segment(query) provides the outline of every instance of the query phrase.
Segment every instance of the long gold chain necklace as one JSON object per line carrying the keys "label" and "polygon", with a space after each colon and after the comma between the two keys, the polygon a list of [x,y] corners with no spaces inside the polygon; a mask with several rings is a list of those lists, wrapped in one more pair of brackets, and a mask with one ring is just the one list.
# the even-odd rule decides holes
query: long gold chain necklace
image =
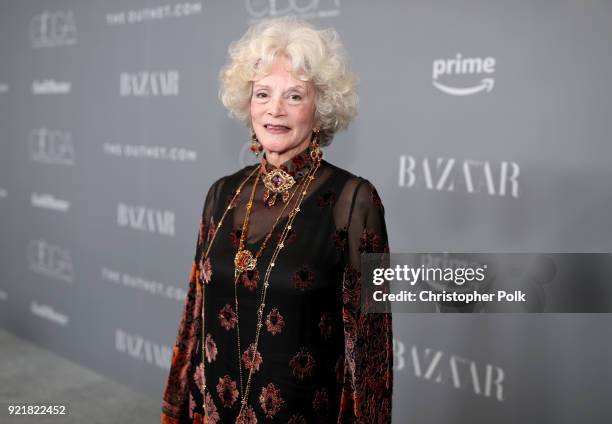
{"label": "long gold chain necklace", "polygon": [[[237,352],[240,382],[240,393],[244,394],[243,387],[244,389],[243,379],[241,353],[242,352],[241,343],[239,321],[238,283],[242,273],[256,268],[257,262],[262,255],[266,247],[268,242],[285,211],[290,204],[296,192],[300,191],[299,185],[291,194],[287,196],[288,200],[284,205],[281,211],[263,241],[255,256],[249,251],[244,248],[246,240],[248,236],[248,222],[254,197],[255,190],[252,191],[250,199],[247,205],[247,210],[243,224],[243,228],[241,233],[238,251],[235,257],[234,293],[235,299],[235,309],[237,329]],[[261,177],[261,171],[257,178]]]}
{"label": "long gold chain necklace", "polygon": [[[250,352],[251,356],[249,374],[245,390],[242,396],[241,406],[235,423],[241,423],[246,419],[243,415],[248,399],[253,374],[255,366],[254,366],[257,352],[264,311],[267,292],[269,285],[269,277],[276,260],[281,250],[284,246],[284,242],[289,232],[292,228],[293,222],[308,191],[310,184],[314,178],[314,175],[321,164],[318,160],[313,169],[304,178],[304,183],[296,189],[297,193],[299,189],[299,196],[296,201],[296,205],[292,212],[289,214],[287,222],[282,232],[269,264],[267,268],[263,282],[261,293],[260,305],[257,311],[257,319],[255,339],[253,346]],[[287,204],[291,203],[290,200]]]}
{"label": "long gold chain necklace", "polygon": [[[274,229],[296,192],[301,192],[295,208],[289,215],[287,222],[267,268],[262,289],[261,302],[258,312],[258,321],[256,329],[256,339],[253,346],[250,370],[247,382],[247,388],[242,397],[241,406],[237,419],[243,419],[242,414],[246,405],[252,377],[259,338],[266,295],[269,284],[269,277],[275,261],[284,245],[286,238],[301,204],[307,193],[308,188],[320,164],[322,154],[317,145],[310,156],[317,165],[305,176],[304,181],[291,195],[267,236],[254,259],[258,259],[265,248],[267,242],[272,234]],[[202,387],[204,416],[205,422],[209,422],[206,394],[205,361],[206,344],[205,327],[205,288],[206,284],[202,283],[202,305],[201,309],[202,319],[201,345],[202,357]],[[259,169],[261,173],[261,166],[257,166],[241,183],[230,201],[210,238],[203,258],[208,259],[210,251],[225,218],[228,212],[233,206],[243,187]],[[251,207],[255,191],[254,186],[249,203]],[[246,239],[244,222],[241,235]],[[239,347],[239,365],[241,374],[240,349]],[[236,289],[237,280],[233,282]],[[240,380],[242,390],[242,374]],[[237,253],[235,260],[239,257]],[[236,299],[238,293],[235,291]]]}

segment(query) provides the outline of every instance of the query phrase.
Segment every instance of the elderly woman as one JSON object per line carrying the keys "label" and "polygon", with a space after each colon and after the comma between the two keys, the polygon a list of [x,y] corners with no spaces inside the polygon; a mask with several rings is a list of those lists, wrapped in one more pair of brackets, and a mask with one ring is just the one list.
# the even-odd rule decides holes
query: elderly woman
{"label": "elderly woman", "polygon": [[320,31],[303,22],[287,17],[258,23],[229,48],[229,63],[222,72],[220,98],[233,116],[245,122],[251,130],[252,149],[261,161],[215,181],[206,195],[187,296],[163,398],[162,423],[390,423],[392,383],[392,335],[390,314],[365,313],[361,298],[360,254],[366,252],[389,252],[382,201],[371,183],[325,161],[320,147],[329,145],[336,131],[346,128],[356,112],[356,80],[349,70],[338,34],[332,30]]}

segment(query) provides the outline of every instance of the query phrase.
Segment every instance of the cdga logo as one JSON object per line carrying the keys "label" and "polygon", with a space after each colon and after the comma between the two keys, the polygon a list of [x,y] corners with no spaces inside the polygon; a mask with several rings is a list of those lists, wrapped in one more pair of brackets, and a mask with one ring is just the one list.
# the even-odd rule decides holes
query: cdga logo
{"label": "cdga logo", "polygon": [[66,46],[76,44],[77,31],[74,16],[72,11],[62,11],[50,12],[46,11],[33,17],[30,23],[30,35],[33,48],[49,47]]}
{"label": "cdga logo", "polygon": [[45,128],[32,130],[29,137],[29,141],[30,157],[32,161],[51,164],[68,165],[74,165],[75,161],[75,152],[71,134],[69,131],[49,130]]}
{"label": "cdga logo", "polygon": [[29,268],[33,271],[53,278],[67,282],[72,283],[74,279],[74,275],[73,264],[70,250],[66,248],[48,243],[44,240],[31,240],[27,247]]}
{"label": "cdga logo", "polygon": [[457,96],[464,96],[476,94],[482,92],[491,92],[494,85],[494,79],[488,76],[480,80],[478,84],[466,87],[453,87],[448,83],[444,84],[438,81],[438,77],[457,75],[486,74],[494,74],[496,61],[494,57],[489,57],[483,58],[479,57],[463,58],[461,53],[457,53],[455,58],[451,59],[437,59],[433,61],[432,71],[433,85],[439,90],[447,94]]}
{"label": "cdga logo", "polygon": [[246,0],[246,9],[253,20],[255,20],[286,15],[295,15],[302,19],[334,17],[339,15],[340,11],[340,0]]}

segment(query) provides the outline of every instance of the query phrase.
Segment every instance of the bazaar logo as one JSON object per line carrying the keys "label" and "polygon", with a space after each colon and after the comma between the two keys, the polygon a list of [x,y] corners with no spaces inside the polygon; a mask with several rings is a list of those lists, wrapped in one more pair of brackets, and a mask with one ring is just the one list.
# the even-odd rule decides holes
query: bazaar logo
{"label": "bazaar logo", "polygon": [[480,364],[473,360],[454,355],[447,355],[442,351],[429,348],[421,349],[412,344],[409,354],[405,351],[405,346],[403,342],[393,339],[394,359],[394,370],[412,372],[414,377],[436,383],[447,385],[459,390],[469,390],[475,395],[494,399],[500,402],[504,402],[504,389],[503,385],[505,373],[501,367],[490,364]]}
{"label": "bazaar logo", "polygon": [[175,70],[171,71],[151,72],[146,71],[135,73],[120,73],[120,82],[119,89],[121,97],[130,96],[142,97],[157,96],[177,96],[179,93],[179,72]]}
{"label": "bazaar logo", "polygon": [[75,152],[72,140],[71,133],[67,131],[49,130],[45,128],[32,130],[29,137],[29,141],[30,157],[32,161],[50,164],[67,165],[74,165],[75,161]]}
{"label": "bazaar logo", "polygon": [[50,12],[46,11],[38,15],[34,16],[30,23],[30,37],[33,48],[52,47],[73,45],[76,43],[77,33],[74,16],[72,11],[62,11]]}
{"label": "bazaar logo", "polygon": [[465,96],[480,93],[487,93],[492,91],[495,82],[493,78],[489,76],[481,79],[477,84],[466,87],[454,87],[450,85],[438,82],[439,77],[444,76],[481,74],[485,74],[489,75],[495,73],[495,58],[491,57],[482,58],[478,57],[468,58],[463,58],[461,53],[457,53],[455,58],[451,59],[437,59],[433,61],[432,71],[433,85],[439,90],[447,94],[455,96]]}
{"label": "bazaar logo", "polygon": [[168,346],[159,344],[152,342],[137,334],[131,334],[121,329],[117,328],[115,331],[115,347],[116,351],[126,354],[133,358],[156,366],[169,371],[172,357],[172,349]]}
{"label": "bazaar logo", "polygon": [[27,249],[29,267],[31,271],[59,280],[72,283],[74,279],[73,263],[71,257],[71,253],[69,249],[48,243],[43,240],[35,240],[29,242]]}
{"label": "bazaar logo", "polygon": [[433,191],[457,191],[462,190],[471,194],[482,193],[491,196],[498,196],[503,197],[508,196],[519,198],[519,183],[520,167],[516,162],[504,161],[497,163],[485,160],[479,160],[447,158],[439,157],[432,159],[426,157],[420,160],[410,155],[401,155],[399,159],[399,170],[398,183],[399,187],[414,188],[422,188]]}
{"label": "bazaar logo", "polygon": [[51,306],[43,304],[39,304],[35,302],[31,302],[30,306],[30,310],[33,315],[43,318],[47,320],[63,326],[67,326],[69,319],[67,315],[60,313],[54,310]]}
{"label": "bazaar logo", "polygon": [[337,17],[340,13],[340,0],[246,0],[246,8],[252,20],[257,20],[285,15],[294,15],[302,19],[320,18]]}
{"label": "bazaar logo", "polygon": [[111,25],[134,24],[171,18],[178,18],[198,14],[202,12],[202,2],[185,2],[183,3],[161,5],[154,7],[110,13],[106,14],[106,24]]}
{"label": "bazaar logo", "polygon": [[155,210],[140,206],[132,206],[120,203],[117,205],[117,225],[120,227],[127,227],[136,230],[171,236],[175,236],[175,214],[171,211],[163,210]]}

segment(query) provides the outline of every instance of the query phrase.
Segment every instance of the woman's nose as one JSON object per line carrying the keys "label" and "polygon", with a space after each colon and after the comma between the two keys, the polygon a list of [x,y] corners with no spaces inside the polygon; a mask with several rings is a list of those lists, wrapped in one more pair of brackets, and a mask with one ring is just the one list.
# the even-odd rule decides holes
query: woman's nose
{"label": "woman's nose", "polygon": [[283,100],[280,96],[278,97],[273,97],[270,102],[269,104],[270,108],[269,109],[269,113],[274,116],[284,115],[284,105]]}

